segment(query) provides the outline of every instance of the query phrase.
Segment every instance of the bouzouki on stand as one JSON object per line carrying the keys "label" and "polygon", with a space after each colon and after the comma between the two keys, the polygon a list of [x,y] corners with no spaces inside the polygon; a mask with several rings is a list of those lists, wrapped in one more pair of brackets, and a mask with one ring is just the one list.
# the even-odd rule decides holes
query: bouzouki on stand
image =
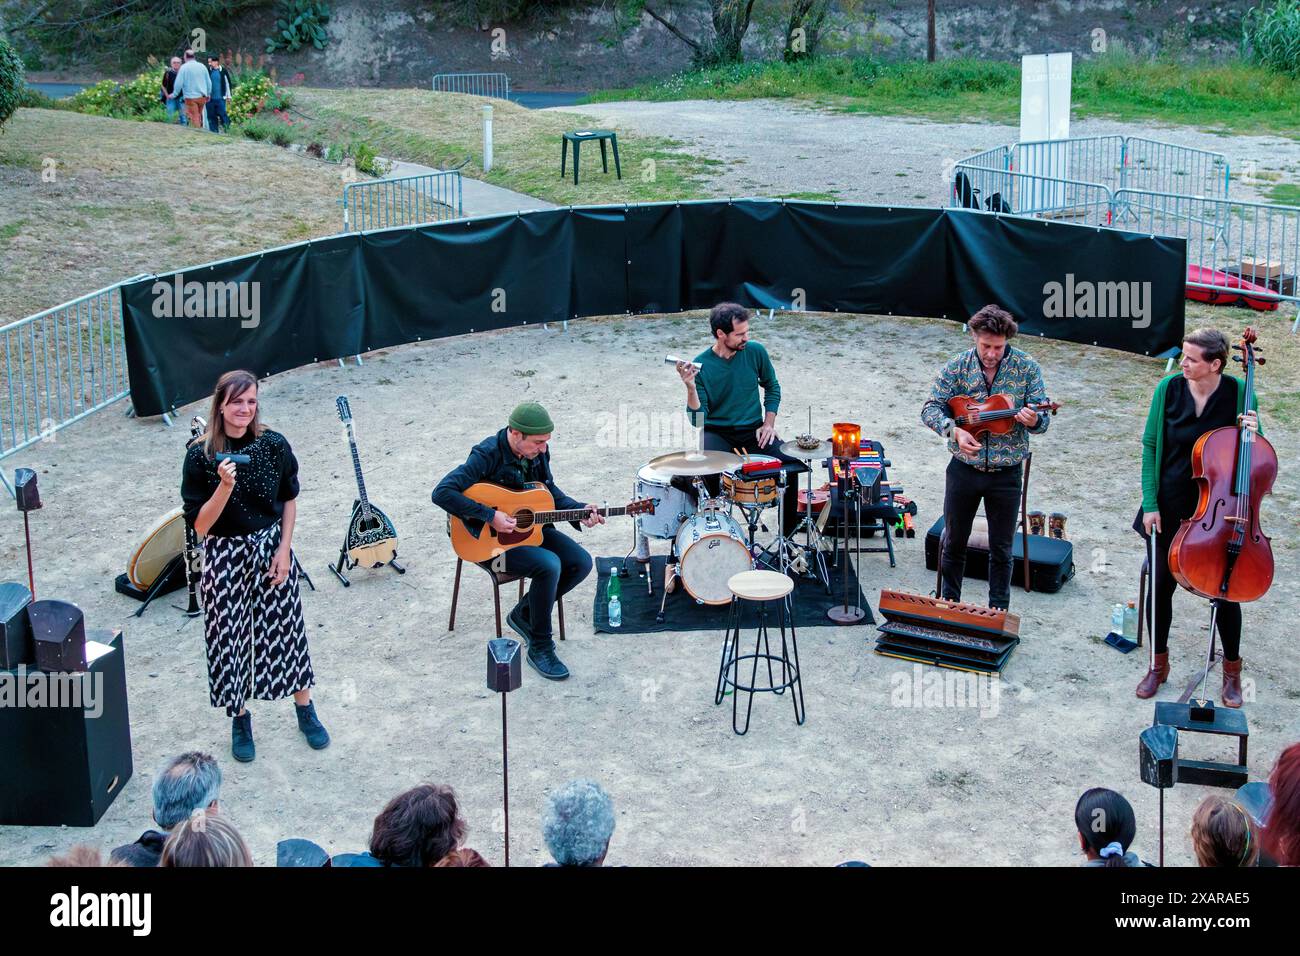
{"label": "bouzouki on stand", "polygon": [[331,564],[330,569],[346,588],[351,583],[342,572],[358,567],[377,568],[387,565],[403,575],[406,570],[396,562],[398,538],[393,524],[384,512],[370,502],[367,495],[354,432],[352,415],[346,396],[339,396],[336,401],[339,416],[346,429],[357,485],[359,497],[354,501],[349,525],[337,564]]}
{"label": "bouzouki on stand", "polygon": [[[556,510],[554,499],[543,484],[533,483],[520,491],[485,482],[479,482],[466,489],[464,494],[471,499],[509,515],[516,520],[516,531],[500,533],[487,522],[476,535],[459,517],[449,515],[449,531],[453,548],[459,558],[477,563],[485,562],[514,547],[541,544],[544,525],[584,519],[589,509]],[[655,498],[635,500],[624,507],[596,509],[603,517],[631,515],[654,512]]]}

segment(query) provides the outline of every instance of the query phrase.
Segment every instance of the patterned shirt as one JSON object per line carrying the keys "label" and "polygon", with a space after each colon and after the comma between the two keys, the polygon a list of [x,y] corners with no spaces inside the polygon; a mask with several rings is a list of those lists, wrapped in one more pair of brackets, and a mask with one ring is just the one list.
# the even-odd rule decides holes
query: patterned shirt
{"label": "patterned shirt", "polygon": [[987,384],[976,349],[972,347],[949,361],[938,374],[921,412],[921,422],[937,433],[947,437],[949,451],[960,461],[984,470],[1014,466],[1029,455],[1029,433],[1040,434],[1047,430],[1050,418],[1046,413],[1040,413],[1036,424],[1032,428],[1016,423],[1008,434],[989,434],[982,439],[984,446],[978,455],[968,455],[959,450],[954,434],[952,414],[947,404],[950,398],[964,395],[982,401],[994,394],[1009,394],[1020,406],[1048,402],[1039,364],[1022,351],[1008,346],[995,374],[992,385]]}

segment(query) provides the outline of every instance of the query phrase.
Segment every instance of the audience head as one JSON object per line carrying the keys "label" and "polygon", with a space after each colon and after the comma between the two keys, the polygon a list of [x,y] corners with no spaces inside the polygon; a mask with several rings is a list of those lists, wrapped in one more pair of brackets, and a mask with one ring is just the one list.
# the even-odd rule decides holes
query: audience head
{"label": "audience head", "polygon": [[184,58],[187,62],[192,60],[196,57],[193,49],[186,49],[184,52]]}
{"label": "audience head", "polygon": [[422,784],[394,797],[375,819],[369,848],[372,856],[388,866],[432,867],[462,844],[468,825],[460,815],[454,791],[448,785]]}
{"label": "audience head", "polygon": [[1256,865],[1259,851],[1258,840],[1254,824],[1245,810],[1232,800],[1217,794],[1204,799],[1194,813],[1191,826],[1191,838],[1198,865],[1202,867],[1247,867]]}
{"label": "audience head", "polygon": [[569,783],[550,796],[543,817],[543,835],[549,851],[557,863],[563,866],[595,866],[603,863],[615,826],[612,798],[600,785],[591,780],[579,779]]}
{"label": "audience head", "polygon": [[[104,866],[100,850],[91,846],[80,844],[72,847],[64,854],[50,857],[46,864],[47,867],[62,868],[68,867],[83,868],[95,868]],[[110,863],[111,867],[118,865]]]}
{"label": "audience head", "polygon": [[168,761],[155,776],[152,792],[154,821],[165,830],[170,830],[177,824],[186,819],[196,810],[217,809],[223,774],[214,756],[199,752],[187,752]]}
{"label": "audience head", "polygon": [[181,58],[178,56],[173,56],[170,60],[170,66],[173,70],[178,68],[181,66],[182,62]]}
{"label": "audience head", "polygon": [[252,867],[253,863],[249,849],[240,834],[228,820],[219,814],[197,809],[193,814],[175,826],[165,843],[158,866],[166,868]]}
{"label": "audience head", "polygon": [[1283,750],[1277,761],[1269,779],[1272,801],[1267,823],[1262,836],[1263,851],[1281,866],[1300,866],[1300,741]]}
{"label": "audience head", "polygon": [[1104,867],[1126,867],[1124,857],[1136,834],[1136,820],[1132,806],[1120,793],[1104,788],[1092,788],[1083,793],[1076,804],[1075,817],[1081,848],[1089,859],[1102,859]]}
{"label": "audience head", "polygon": [[491,866],[477,851],[469,848],[462,848],[452,851],[435,864],[435,867],[463,867],[486,868]]}

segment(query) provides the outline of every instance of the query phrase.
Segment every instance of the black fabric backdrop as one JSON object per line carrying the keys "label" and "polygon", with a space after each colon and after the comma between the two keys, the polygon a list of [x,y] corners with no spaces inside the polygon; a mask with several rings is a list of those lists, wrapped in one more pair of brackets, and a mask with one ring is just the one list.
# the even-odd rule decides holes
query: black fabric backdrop
{"label": "black fabric backdrop", "polygon": [[[132,401],[137,415],[157,415],[205,396],[223,371],[244,367],[264,376],[312,363],[430,338],[594,315],[683,311],[730,299],[755,308],[803,306],[804,310],[923,316],[963,321],[978,308],[995,301],[1017,316],[1023,332],[1152,355],[1178,349],[1184,326],[1185,242],[1178,239],[968,211],[743,200],[561,209],[337,236],[183,270],[183,281],[258,282],[260,311],[252,328],[236,317],[156,318],[154,282],[172,283],[172,273],[122,285],[123,311]],[[1044,315],[1045,283],[1065,281],[1068,273],[1078,282],[1151,282],[1151,325],[1136,330],[1128,319],[1049,318]]]}

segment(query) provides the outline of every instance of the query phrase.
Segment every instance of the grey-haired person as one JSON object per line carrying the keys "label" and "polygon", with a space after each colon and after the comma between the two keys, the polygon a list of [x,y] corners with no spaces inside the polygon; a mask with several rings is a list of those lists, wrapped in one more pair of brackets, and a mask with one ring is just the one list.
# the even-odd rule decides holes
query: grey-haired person
{"label": "grey-haired person", "polygon": [[172,758],[163,765],[155,776],[152,789],[153,819],[162,830],[146,830],[136,842],[115,848],[110,855],[111,862],[136,867],[158,867],[164,844],[171,830],[198,810],[215,812],[218,808],[222,781],[222,772],[215,758],[203,752],[188,752]]}
{"label": "grey-haired person", "polygon": [[603,866],[615,827],[615,821],[612,798],[597,782],[587,779],[578,779],[568,783],[550,796],[545,809],[542,823],[544,840],[555,862],[547,866],[576,867]]}

